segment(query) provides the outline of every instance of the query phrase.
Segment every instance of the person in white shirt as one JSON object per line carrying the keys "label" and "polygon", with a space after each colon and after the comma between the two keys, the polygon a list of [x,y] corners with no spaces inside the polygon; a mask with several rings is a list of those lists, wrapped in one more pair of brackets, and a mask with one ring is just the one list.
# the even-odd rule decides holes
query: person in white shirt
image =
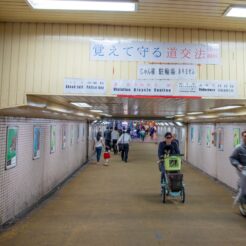
{"label": "person in white shirt", "polygon": [[97,158],[97,163],[101,162],[100,161],[101,154],[102,152],[102,148],[105,146],[103,141],[102,134],[101,132],[98,132],[96,137],[94,139],[94,149],[96,150]]}
{"label": "person in white shirt", "polygon": [[114,130],[113,130],[111,135],[112,139],[113,148],[114,154],[117,154],[118,152],[117,146],[117,142],[119,138],[119,133],[117,127],[115,127]]}
{"label": "person in white shirt", "polygon": [[129,131],[127,131],[124,129],[123,128],[123,133],[120,137],[117,142],[117,145],[120,144],[122,145],[121,157],[122,161],[123,161],[127,162],[128,160],[129,144],[131,141],[131,137],[129,133]]}

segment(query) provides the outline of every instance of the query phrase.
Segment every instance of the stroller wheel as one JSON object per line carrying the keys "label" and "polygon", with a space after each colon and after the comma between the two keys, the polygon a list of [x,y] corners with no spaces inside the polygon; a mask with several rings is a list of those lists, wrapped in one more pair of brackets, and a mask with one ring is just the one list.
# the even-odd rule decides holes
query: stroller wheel
{"label": "stroller wheel", "polygon": [[185,201],[185,189],[183,186],[180,193],[181,197],[181,200],[183,204]]}
{"label": "stroller wheel", "polygon": [[240,202],[239,206],[240,212],[245,218],[246,216],[246,203],[242,202]]}

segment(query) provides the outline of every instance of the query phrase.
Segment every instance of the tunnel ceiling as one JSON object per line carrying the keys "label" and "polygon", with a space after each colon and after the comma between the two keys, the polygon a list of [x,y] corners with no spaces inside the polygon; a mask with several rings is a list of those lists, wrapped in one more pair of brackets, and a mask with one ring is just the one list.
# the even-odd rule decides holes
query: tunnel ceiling
{"label": "tunnel ceiling", "polygon": [[[236,120],[239,121],[245,121],[246,117],[246,100],[234,99],[192,99],[158,98],[130,98],[98,96],[97,97],[89,96],[36,95],[28,95],[28,105],[33,108],[38,109],[43,112],[47,112],[47,110],[51,110],[67,116],[71,115],[79,116],[81,113],[86,119],[89,116],[94,119],[99,118],[142,119],[150,119],[177,120],[187,122],[193,122],[197,121],[201,122],[206,121],[212,122],[217,121],[228,121],[232,122]],[[211,108],[231,105],[240,105],[245,105],[240,109],[212,111]],[[71,104],[73,102],[88,103],[92,108],[80,108]],[[102,110],[102,113],[95,113],[90,111],[90,109]],[[204,112],[199,115],[188,115],[193,112]]]}
{"label": "tunnel ceiling", "polygon": [[111,25],[134,26],[172,27],[187,28],[232,30],[246,31],[245,19],[239,18],[227,18],[222,15],[230,5],[241,4],[245,4],[245,1],[225,0],[224,1],[220,0],[216,1],[212,0],[203,1],[193,0],[182,1],[176,0],[138,0],[138,11],[133,13],[122,13],[116,12],[112,13],[108,12],[92,12],[70,11],[66,12],[62,11],[54,11],[34,10],[27,4],[26,0],[0,0],[0,21],[5,22],[24,22],[57,23],[69,23]]}

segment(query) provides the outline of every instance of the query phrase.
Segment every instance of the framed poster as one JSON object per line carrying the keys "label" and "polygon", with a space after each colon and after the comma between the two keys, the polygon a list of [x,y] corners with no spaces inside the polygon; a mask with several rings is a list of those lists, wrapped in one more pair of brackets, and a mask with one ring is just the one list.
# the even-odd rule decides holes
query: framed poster
{"label": "framed poster", "polygon": [[190,133],[191,135],[190,134],[191,142],[194,142],[194,127],[191,127],[191,131]]}
{"label": "framed poster", "polygon": [[67,129],[65,125],[63,126],[62,127],[62,149],[65,149],[66,148],[67,134]]}
{"label": "framed poster", "polygon": [[40,157],[40,127],[34,126],[33,131],[33,160],[41,158]]}
{"label": "framed poster", "polygon": [[74,131],[73,125],[71,125],[70,130],[70,145],[74,144],[73,143],[73,139]]}
{"label": "framed poster", "polygon": [[81,123],[79,126],[79,131],[80,141],[82,141],[83,137],[83,126]]}
{"label": "framed poster", "polygon": [[217,146],[218,150],[223,151],[224,147],[224,129],[222,128],[218,128],[216,137],[217,139]]}
{"label": "framed poster", "polygon": [[50,153],[54,153],[56,149],[56,127],[55,125],[51,125],[50,128]]}
{"label": "framed poster", "polygon": [[233,131],[233,147],[235,147],[240,144],[240,128],[234,128]]}
{"label": "framed poster", "polygon": [[79,142],[80,136],[80,128],[79,123],[76,128],[77,130],[76,129],[77,137],[77,142]]}
{"label": "framed poster", "polygon": [[14,127],[8,126],[7,129],[7,133],[6,137],[7,141],[6,152],[6,164],[5,168],[8,169],[15,167],[17,164],[17,150],[18,132],[18,127]]}
{"label": "framed poster", "polygon": [[207,127],[206,132],[206,146],[209,147],[210,147],[211,141],[211,128],[209,127]]}
{"label": "framed poster", "polygon": [[198,144],[202,145],[201,144],[202,140],[202,128],[203,127],[199,126],[198,131]]}

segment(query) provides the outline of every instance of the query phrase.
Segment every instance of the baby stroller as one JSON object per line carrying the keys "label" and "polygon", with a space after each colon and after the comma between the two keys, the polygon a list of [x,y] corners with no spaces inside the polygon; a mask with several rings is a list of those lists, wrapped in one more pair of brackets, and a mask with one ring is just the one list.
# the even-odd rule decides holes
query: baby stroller
{"label": "baby stroller", "polygon": [[179,171],[181,171],[181,165],[182,161],[181,156],[184,156],[182,155],[170,155],[160,160],[159,164],[163,161],[164,161],[165,169],[165,181],[162,181],[161,186],[161,192],[162,202],[165,203],[166,201],[166,196],[173,197],[180,197],[183,204],[185,201],[185,189],[183,181],[183,174]]}

